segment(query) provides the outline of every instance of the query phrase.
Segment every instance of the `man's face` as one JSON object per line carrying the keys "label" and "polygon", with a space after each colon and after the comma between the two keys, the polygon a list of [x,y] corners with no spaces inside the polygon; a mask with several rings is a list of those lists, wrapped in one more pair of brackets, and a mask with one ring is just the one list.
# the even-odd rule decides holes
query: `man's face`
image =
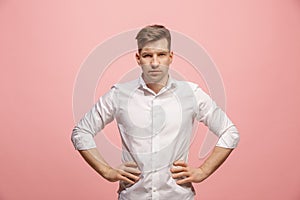
{"label": "man's face", "polygon": [[168,78],[168,73],[169,65],[171,64],[173,56],[173,52],[170,52],[168,48],[168,43],[167,39],[164,38],[153,42],[150,42],[145,45],[140,52],[136,54],[136,58],[137,62],[141,67],[143,72],[143,78],[146,83],[146,84],[153,83],[165,85]]}

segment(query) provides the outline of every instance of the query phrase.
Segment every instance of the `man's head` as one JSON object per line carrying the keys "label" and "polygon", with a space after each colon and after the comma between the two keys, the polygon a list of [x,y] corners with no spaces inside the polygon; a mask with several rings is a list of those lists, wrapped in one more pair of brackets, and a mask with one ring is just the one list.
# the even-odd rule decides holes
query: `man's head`
{"label": "man's head", "polygon": [[153,83],[154,84],[165,85],[168,79],[168,72],[169,66],[172,62],[173,54],[170,50],[171,43],[171,39],[170,32],[164,26],[158,25],[151,25],[153,26],[148,26],[140,30],[136,37],[138,45],[138,53],[136,53],[136,57],[137,63],[142,67],[144,81],[149,84]]}
{"label": "man's head", "polygon": [[140,52],[147,43],[156,41],[164,38],[167,40],[168,44],[168,49],[170,52],[171,48],[171,36],[169,30],[164,27],[165,26],[159,25],[149,25],[140,30],[137,35],[136,38],[138,46],[138,50],[140,54]]}

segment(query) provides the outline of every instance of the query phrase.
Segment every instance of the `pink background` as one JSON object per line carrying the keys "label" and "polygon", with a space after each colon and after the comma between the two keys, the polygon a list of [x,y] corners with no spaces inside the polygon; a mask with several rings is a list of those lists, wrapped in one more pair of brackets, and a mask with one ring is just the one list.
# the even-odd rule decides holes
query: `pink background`
{"label": "pink background", "polygon": [[[300,122],[300,81],[298,77],[300,73],[300,2],[295,0],[272,0],[184,1],[118,1],[114,0],[106,1],[30,1],[2,0],[0,4],[0,64],[2,73],[0,79],[1,99],[0,110],[1,116],[0,163],[0,200],[35,200],[70,199],[77,200],[116,199],[117,183],[109,183],[96,174],[82,159],[72,146],[70,136],[74,123],[72,109],[72,95],[74,83],[81,64],[96,45],[121,32],[141,27],[148,24],[161,23],[194,39],[206,49],[218,67],[223,79],[227,97],[226,110],[241,132],[241,142],[225,164],[205,182],[195,185],[198,199],[212,200],[216,199],[247,200],[257,199],[261,200],[270,199],[300,200],[300,194],[300,134],[298,126]],[[195,141],[191,148],[191,164],[196,165],[202,162],[197,159],[200,141]],[[97,88],[97,96],[103,92]],[[103,84],[103,88],[111,86]]]}

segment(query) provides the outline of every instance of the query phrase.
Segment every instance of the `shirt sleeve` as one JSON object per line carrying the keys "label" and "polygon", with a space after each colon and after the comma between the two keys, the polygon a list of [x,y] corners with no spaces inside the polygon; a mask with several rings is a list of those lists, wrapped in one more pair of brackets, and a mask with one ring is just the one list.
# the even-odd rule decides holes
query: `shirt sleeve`
{"label": "shirt sleeve", "polygon": [[205,93],[201,88],[197,86],[195,90],[195,94],[197,103],[196,114],[196,120],[205,124],[209,129],[211,131],[219,137],[219,139],[216,146],[227,148],[234,148],[238,145],[240,138],[239,132],[235,126],[223,110],[219,107],[217,105],[208,94]]}
{"label": "shirt sleeve", "polygon": [[112,87],[111,90],[104,95],[99,98],[99,99],[93,106],[75,126],[72,131],[71,140],[76,150],[82,150],[94,148],[97,146],[94,140],[94,136],[105,127],[105,125],[109,123],[114,119],[115,109],[114,97],[116,91],[115,87]]}

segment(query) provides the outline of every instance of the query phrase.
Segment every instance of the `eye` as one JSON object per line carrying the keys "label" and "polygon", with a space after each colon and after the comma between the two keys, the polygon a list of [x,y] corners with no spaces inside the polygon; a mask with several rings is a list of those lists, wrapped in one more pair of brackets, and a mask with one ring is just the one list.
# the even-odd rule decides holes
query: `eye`
{"label": "eye", "polygon": [[157,55],[162,56],[166,56],[166,53],[160,53]]}
{"label": "eye", "polygon": [[152,57],[152,55],[148,54],[143,54],[142,57],[145,58]]}

